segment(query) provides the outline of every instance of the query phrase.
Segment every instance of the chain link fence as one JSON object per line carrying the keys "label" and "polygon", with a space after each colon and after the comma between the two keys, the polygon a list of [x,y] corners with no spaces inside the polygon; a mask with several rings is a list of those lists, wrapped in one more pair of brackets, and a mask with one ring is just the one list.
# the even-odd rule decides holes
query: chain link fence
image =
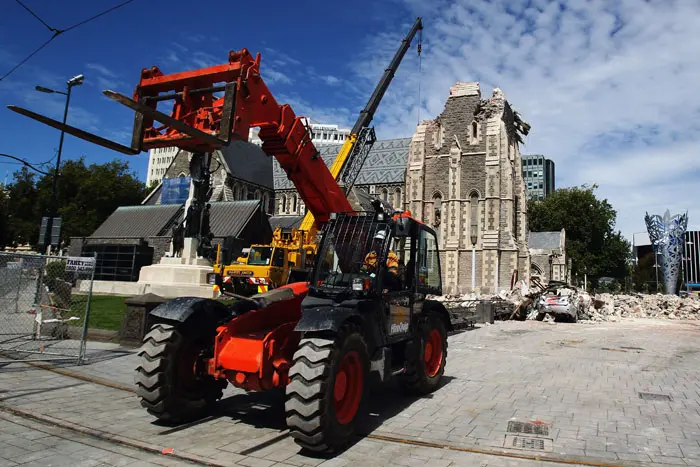
{"label": "chain link fence", "polygon": [[[75,359],[81,363],[85,353],[85,340],[88,327],[92,289],[96,261],[96,257],[64,257],[0,252],[0,362],[15,361],[39,361]],[[82,293],[76,286],[82,281]]]}

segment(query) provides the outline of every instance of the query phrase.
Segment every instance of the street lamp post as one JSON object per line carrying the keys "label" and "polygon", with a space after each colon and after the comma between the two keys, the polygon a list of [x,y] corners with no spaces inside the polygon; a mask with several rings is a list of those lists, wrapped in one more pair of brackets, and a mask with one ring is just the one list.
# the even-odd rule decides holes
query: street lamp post
{"label": "street lamp post", "polygon": [[[57,184],[64,138],[65,132],[63,128],[61,130],[56,163],[52,183],[52,192],[49,212],[49,216],[47,220],[47,229],[44,238],[44,248],[48,256],[51,250],[51,243],[53,220],[57,215]],[[77,86],[82,84],[84,79],[84,75],[80,74],[66,81],[67,87],[67,92],[53,90],[45,87],[39,86],[34,87],[38,91],[48,93],[56,93],[65,95],[66,99],[63,118],[63,122],[64,128],[66,123],[72,87]]]}

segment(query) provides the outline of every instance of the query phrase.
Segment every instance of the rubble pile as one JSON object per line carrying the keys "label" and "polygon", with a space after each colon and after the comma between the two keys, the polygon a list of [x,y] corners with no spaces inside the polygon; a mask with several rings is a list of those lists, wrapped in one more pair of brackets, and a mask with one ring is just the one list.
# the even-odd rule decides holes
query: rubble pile
{"label": "rubble pile", "polygon": [[636,294],[632,295],[616,294],[605,294],[598,295],[594,298],[585,294],[590,302],[580,308],[579,319],[595,321],[617,321],[622,318],[647,318],[689,320],[700,319],[700,300],[692,297],[681,297],[674,295],[665,295],[661,294],[649,295]]}
{"label": "rubble pile", "polygon": [[[449,309],[467,308],[482,300],[507,302],[511,304],[513,312],[495,319],[536,319],[549,321],[548,315],[557,316],[558,320],[575,315],[578,321],[591,322],[619,321],[623,318],[646,318],[684,320],[700,320],[700,299],[693,297],[680,297],[675,295],[615,294],[604,293],[592,295],[573,287],[567,287],[544,291],[529,290],[525,284],[521,283],[508,292],[504,291],[497,295],[475,294],[451,294],[440,296],[432,296],[428,298],[442,302]],[[567,305],[559,309],[543,306],[544,299],[551,296],[568,297]]]}

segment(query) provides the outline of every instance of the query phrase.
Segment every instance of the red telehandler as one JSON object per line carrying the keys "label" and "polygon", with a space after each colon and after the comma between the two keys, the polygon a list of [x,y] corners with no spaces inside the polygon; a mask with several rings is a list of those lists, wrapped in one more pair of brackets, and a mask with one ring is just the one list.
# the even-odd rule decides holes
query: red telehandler
{"label": "red telehandler", "polygon": [[[126,147],[17,107],[11,109],[84,139],[127,154],[135,154],[152,148],[174,146],[193,152],[196,160],[205,161],[206,155],[235,139],[247,141],[250,127],[259,127],[263,151],[276,158],[317,220],[323,225],[315,263],[306,282],[294,283],[226,305],[216,300],[184,296],[165,302],[149,313],[153,323],[140,349],[136,380],[137,392],[145,409],[160,420],[176,424],[196,420],[207,413],[229,383],[251,392],[286,387],[285,414],[291,435],[300,446],[315,452],[333,452],[343,448],[351,439],[371,376],[382,381],[398,376],[405,387],[425,395],[440,386],[447,355],[447,332],[453,329],[446,308],[426,296],[442,294],[438,244],[434,230],[411,217],[410,212],[393,212],[375,199],[371,210],[355,211],[312,143],[309,130],[289,105],[279,105],[260,76],[260,60],[245,49],[230,53],[227,64],[166,75],[156,67],[142,70],[140,82],[131,98],[107,90],[104,94],[136,110],[131,148]],[[156,109],[158,102],[175,101],[172,112],[167,116]],[[423,28],[419,17],[413,28]]]}

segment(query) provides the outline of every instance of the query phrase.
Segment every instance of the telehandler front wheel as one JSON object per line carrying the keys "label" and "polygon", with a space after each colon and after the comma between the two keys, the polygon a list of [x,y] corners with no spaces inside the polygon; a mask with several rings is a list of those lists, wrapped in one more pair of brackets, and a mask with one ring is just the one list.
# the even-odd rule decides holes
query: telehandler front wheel
{"label": "telehandler front wheel", "polygon": [[443,321],[436,313],[429,313],[419,318],[415,332],[413,345],[407,346],[405,372],[402,376],[402,383],[409,391],[427,395],[437,389],[444,371],[447,355],[447,331]]}
{"label": "telehandler front wheel", "polygon": [[183,327],[179,328],[170,324],[156,323],[144,338],[142,347],[138,354],[140,361],[137,367],[135,380],[137,388],[136,392],[141,399],[141,404],[150,413],[162,421],[172,424],[184,423],[198,419],[205,415],[211,404],[222,397],[222,393],[227,383],[225,380],[218,381],[205,373],[198,363],[202,351],[211,345],[206,337],[193,335],[193,331]]}
{"label": "telehandler front wheel", "polygon": [[334,452],[343,448],[350,440],[363,405],[369,367],[369,358],[366,344],[360,328],[351,324],[342,327],[335,338],[303,338],[294,356],[294,362],[289,372],[291,382],[286,388],[286,399],[285,408],[287,424],[296,443],[306,449],[317,452]]}

